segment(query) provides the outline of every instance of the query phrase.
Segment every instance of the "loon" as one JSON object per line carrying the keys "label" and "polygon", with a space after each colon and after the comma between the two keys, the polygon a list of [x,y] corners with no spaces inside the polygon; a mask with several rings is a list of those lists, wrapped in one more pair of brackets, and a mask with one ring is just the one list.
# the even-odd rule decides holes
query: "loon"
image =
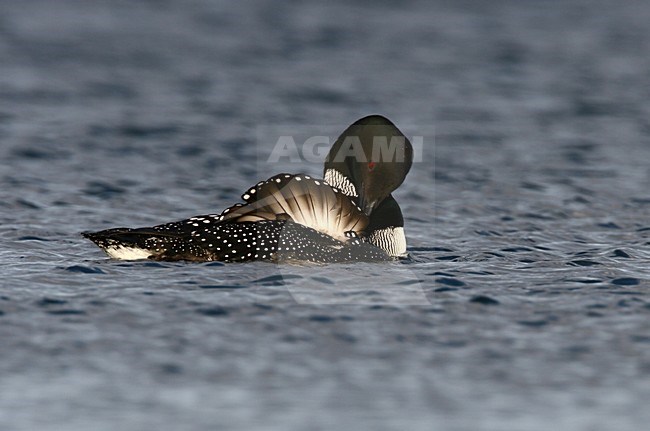
{"label": "loon", "polygon": [[381,115],[372,115],[360,119],[347,128],[335,142],[324,162],[324,179],[314,178],[308,175],[281,173],[251,187],[241,196],[244,203],[237,203],[218,214],[201,215],[180,221],[142,228],[116,228],[81,234],[97,245],[111,258],[125,260],[148,259],[162,261],[205,261],[243,262],[261,260],[276,262],[305,262],[323,263],[361,261],[385,261],[407,256],[402,211],[391,193],[402,184],[412,164],[413,150],[411,143],[391,121]]}

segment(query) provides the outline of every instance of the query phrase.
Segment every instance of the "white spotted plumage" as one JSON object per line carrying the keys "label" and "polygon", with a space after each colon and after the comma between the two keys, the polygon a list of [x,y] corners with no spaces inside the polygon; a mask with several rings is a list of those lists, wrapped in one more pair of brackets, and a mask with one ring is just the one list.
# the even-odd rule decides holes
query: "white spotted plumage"
{"label": "white spotted plumage", "polygon": [[[383,250],[360,239],[360,235],[367,224],[367,218],[353,202],[339,190],[335,190],[326,182],[313,179],[305,175],[282,174],[257,184],[242,196],[246,204],[239,203],[227,208],[219,215],[214,214],[195,216],[187,220],[141,229],[116,229],[87,235],[113,258],[127,260],[150,258],[164,260],[232,261],[237,262],[253,260],[331,262],[354,260],[384,260],[389,257]],[[278,219],[279,213],[287,217]]]}

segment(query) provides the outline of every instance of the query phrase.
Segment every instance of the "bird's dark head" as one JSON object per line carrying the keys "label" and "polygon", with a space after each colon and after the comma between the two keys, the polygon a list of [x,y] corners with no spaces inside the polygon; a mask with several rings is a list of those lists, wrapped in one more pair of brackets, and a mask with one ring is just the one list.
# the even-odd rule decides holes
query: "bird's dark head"
{"label": "bird's dark head", "polygon": [[328,170],[335,170],[352,184],[357,195],[356,200],[362,210],[369,216],[375,208],[395,190],[401,185],[410,169],[413,158],[413,149],[411,143],[399,129],[388,119],[379,115],[371,115],[358,120],[346,129],[336,141],[332,147],[325,162],[325,178],[331,177],[332,173],[328,174]]}

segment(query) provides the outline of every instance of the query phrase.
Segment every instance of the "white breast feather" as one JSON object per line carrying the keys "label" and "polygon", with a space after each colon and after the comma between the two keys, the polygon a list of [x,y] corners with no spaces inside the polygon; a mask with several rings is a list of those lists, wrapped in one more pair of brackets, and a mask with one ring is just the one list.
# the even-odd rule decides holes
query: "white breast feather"
{"label": "white breast feather", "polygon": [[389,256],[396,257],[407,257],[406,240],[403,227],[389,227],[387,228],[376,230],[369,234],[366,240],[370,243],[385,251]]}
{"label": "white breast feather", "polygon": [[103,250],[112,258],[120,260],[136,260],[147,259],[152,253],[148,250],[136,247],[114,246],[109,246]]}

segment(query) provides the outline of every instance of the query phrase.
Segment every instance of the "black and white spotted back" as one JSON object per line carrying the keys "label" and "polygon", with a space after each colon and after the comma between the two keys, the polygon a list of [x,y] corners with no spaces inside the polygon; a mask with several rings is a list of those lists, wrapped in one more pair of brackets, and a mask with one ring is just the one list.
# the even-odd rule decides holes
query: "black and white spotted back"
{"label": "black and white spotted back", "polygon": [[242,197],[245,202],[237,204],[218,214],[200,215],[189,219],[147,228],[130,229],[122,228],[84,234],[114,258],[148,258],[158,260],[178,260],[243,262],[257,260],[286,261],[334,262],[388,260],[389,256],[382,250],[364,241],[359,237],[368,223],[367,218],[345,194],[323,181],[304,175],[279,174],[249,189]]}

